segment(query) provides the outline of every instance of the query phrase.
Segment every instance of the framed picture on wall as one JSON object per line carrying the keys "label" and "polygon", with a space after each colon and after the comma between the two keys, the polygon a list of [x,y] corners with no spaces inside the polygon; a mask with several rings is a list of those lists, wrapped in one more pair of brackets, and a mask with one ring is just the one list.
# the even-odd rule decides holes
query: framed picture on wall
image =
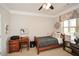
{"label": "framed picture on wall", "polygon": [[60,28],[60,23],[58,22],[55,23],[55,28],[58,29]]}

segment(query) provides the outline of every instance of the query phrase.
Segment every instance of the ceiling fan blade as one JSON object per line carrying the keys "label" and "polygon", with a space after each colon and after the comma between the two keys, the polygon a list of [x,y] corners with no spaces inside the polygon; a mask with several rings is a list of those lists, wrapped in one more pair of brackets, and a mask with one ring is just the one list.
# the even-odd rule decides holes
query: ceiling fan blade
{"label": "ceiling fan blade", "polygon": [[51,5],[50,8],[53,9],[55,8]]}
{"label": "ceiling fan blade", "polygon": [[37,10],[41,10],[42,9],[42,5],[41,7]]}

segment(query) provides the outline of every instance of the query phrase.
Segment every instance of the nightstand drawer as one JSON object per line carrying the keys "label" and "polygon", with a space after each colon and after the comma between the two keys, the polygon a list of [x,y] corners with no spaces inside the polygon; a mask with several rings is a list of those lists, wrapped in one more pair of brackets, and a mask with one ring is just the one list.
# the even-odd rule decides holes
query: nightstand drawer
{"label": "nightstand drawer", "polygon": [[18,50],[20,49],[14,48],[10,48],[10,52],[20,51]]}
{"label": "nightstand drawer", "polygon": [[9,52],[14,52],[19,51],[20,47],[20,46],[19,42],[20,44],[19,40],[20,39],[16,40],[9,40]]}
{"label": "nightstand drawer", "polygon": [[8,44],[13,44],[11,45],[16,44],[17,44],[17,41],[19,44],[19,40],[13,40],[15,41],[12,40],[8,42],[10,43]]}
{"label": "nightstand drawer", "polygon": [[13,45],[9,45],[10,48],[15,48],[20,46],[17,44]]}

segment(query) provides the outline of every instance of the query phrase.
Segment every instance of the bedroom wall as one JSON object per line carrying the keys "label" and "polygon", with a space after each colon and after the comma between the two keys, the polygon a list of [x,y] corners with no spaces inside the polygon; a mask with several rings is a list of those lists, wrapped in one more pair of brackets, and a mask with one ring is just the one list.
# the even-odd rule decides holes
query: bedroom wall
{"label": "bedroom wall", "polygon": [[1,13],[0,15],[0,55],[1,53]]}
{"label": "bedroom wall", "polygon": [[[61,22],[59,21],[59,17],[52,18],[55,20],[54,28],[54,31],[52,32],[62,32],[63,31],[62,28]],[[59,28],[57,29],[56,30],[55,26],[58,22],[59,24]],[[56,24],[56,22],[57,22],[57,23]]]}
{"label": "bedroom wall", "polygon": [[0,5],[0,9],[1,19],[1,45],[0,43],[1,47],[1,55],[6,55],[7,51],[7,39],[9,35],[9,32],[7,35],[5,32],[5,26],[8,25],[9,25],[10,21],[9,23],[10,19],[10,13],[4,8]]}
{"label": "bedroom wall", "polygon": [[54,25],[56,21],[55,19],[48,17],[32,16],[30,15],[24,15],[16,14],[12,14],[11,16],[10,29],[10,33],[11,37],[13,35],[20,35],[20,29],[22,28],[26,29],[24,30],[28,32],[29,33],[25,35],[28,35],[31,41],[34,40],[34,36],[45,36],[50,34],[48,33],[52,33],[54,30]]}

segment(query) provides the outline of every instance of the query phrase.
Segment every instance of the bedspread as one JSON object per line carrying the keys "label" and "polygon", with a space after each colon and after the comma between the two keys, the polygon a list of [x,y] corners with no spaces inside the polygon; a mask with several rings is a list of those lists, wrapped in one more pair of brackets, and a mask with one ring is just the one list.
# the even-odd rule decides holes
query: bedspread
{"label": "bedspread", "polygon": [[38,42],[39,40],[40,47],[45,47],[49,45],[53,45],[58,44],[58,42],[57,38],[56,38],[49,36],[45,36],[43,37],[38,37]]}

